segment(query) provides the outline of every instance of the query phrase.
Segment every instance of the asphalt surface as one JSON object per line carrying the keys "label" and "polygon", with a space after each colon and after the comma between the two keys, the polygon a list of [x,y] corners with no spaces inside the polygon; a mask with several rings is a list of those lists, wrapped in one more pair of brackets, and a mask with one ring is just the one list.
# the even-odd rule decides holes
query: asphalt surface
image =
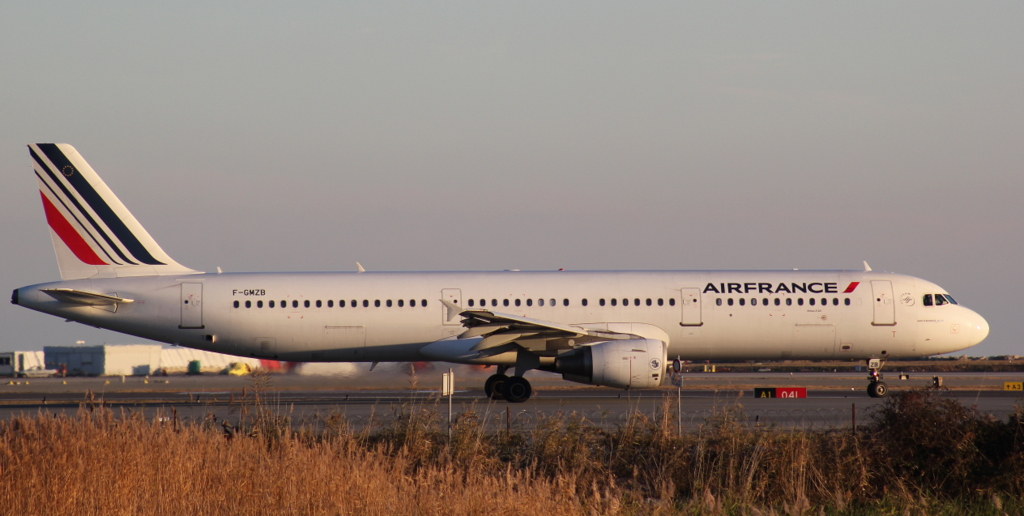
{"label": "asphalt surface", "polygon": [[[142,413],[145,417],[197,422],[231,423],[261,407],[276,415],[288,417],[293,426],[321,427],[340,418],[353,428],[384,426],[414,413],[442,419],[448,418],[448,399],[438,395],[440,370],[412,376],[392,373],[354,377],[271,375],[259,379],[213,375],[140,378],[56,378],[16,379],[0,383],[0,420],[22,415],[74,414],[79,410],[106,406],[118,413]],[[470,412],[495,431],[507,428],[530,429],[548,418],[571,414],[608,429],[625,423],[631,414],[639,413],[652,418],[665,413],[675,423],[692,430],[726,413],[743,424],[771,428],[841,429],[866,423],[884,400],[867,397],[865,373],[686,373],[682,387],[627,391],[574,385],[550,374],[528,375],[536,392],[528,402],[515,404],[485,400],[481,386],[488,372],[465,369],[456,371],[456,392],[451,398],[454,417]],[[942,394],[1001,420],[1012,414],[1023,393],[1003,390],[1003,382],[1024,382],[1024,373],[944,373]],[[754,387],[806,387],[806,399],[764,399],[754,397]],[[931,385],[932,374],[916,374],[906,381],[891,373],[884,378],[894,392]]]}

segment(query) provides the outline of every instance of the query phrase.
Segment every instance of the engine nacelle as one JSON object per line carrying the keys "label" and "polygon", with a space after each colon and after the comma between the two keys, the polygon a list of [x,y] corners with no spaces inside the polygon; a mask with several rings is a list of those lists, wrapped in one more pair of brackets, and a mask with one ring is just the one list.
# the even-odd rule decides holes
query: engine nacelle
{"label": "engine nacelle", "polygon": [[562,373],[564,379],[588,384],[622,388],[649,388],[659,386],[665,373],[665,366],[667,359],[667,345],[662,341],[650,339],[608,341],[580,348],[558,356],[555,361],[555,372]]}

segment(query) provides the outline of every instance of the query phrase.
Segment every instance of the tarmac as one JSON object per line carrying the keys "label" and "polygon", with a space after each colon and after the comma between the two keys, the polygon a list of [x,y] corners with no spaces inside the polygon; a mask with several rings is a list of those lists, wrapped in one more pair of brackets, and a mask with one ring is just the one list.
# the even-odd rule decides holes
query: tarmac
{"label": "tarmac", "polygon": [[[258,408],[289,418],[294,427],[320,427],[340,417],[351,427],[381,426],[415,413],[428,413],[443,420],[448,414],[448,398],[439,396],[442,368],[410,374],[392,371],[363,372],[353,376],[314,376],[279,374],[239,377],[223,375],[148,377],[83,377],[15,379],[0,382],[0,421],[17,416],[68,414],[104,406],[118,412],[143,414],[147,418],[173,419],[189,422],[232,422]],[[648,418],[667,417],[684,429],[694,430],[718,418],[727,416],[747,426],[833,430],[866,424],[886,399],[868,398],[866,373],[781,373],[769,372],[683,373],[683,388],[667,386],[656,389],[624,390],[579,385],[561,380],[558,375],[540,372],[527,373],[535,392],[529,401],[516,404],[485,399],[481,384],[491,372],[455,366],[456,390],[451,399],[453,418],[470,413],[495,429],[532,428],[545,419],[558,416],[580,417],[602,427],[616,427],[638,413]],[[1003,390],[1005,382],[1024,382],[1024,372],[990,373],[916,373],[901,381],[899,374],[889,373],[884,376],[892,392],[932,386],[934,376],[942,376],[943,387],[938,393],[996,418],[1005,419],[1014,413],[1024,393]],[[755,387],[806,388],[806,399],[755,398]]]}

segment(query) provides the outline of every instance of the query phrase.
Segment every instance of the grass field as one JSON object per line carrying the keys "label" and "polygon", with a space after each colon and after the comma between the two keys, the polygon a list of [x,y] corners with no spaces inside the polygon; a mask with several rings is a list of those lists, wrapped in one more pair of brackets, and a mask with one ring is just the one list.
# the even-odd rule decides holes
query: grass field
{"label": "grass field", "polygon": [[170,417],[146,420],[137,415],[85,405],[75,417],[23,417],[0,423],[0,514],[543,514],[1019,514],[1024,512],[1024,426],[1021,412],[1005,421],[995,421],[930,391],[910,391],[894,396],[854,435],[850,430],[815,432],[748,428],[737,423],[736,413],[721,412],[694,431],[678,435],[669,405],[658,418],[638,414],[614,431],[604,431],[571,414],[545,419],[529,431],[485,433],[476,413],[466,413],[455,423],[451,439],[435,412],[412,407],[355,433],[340,416],[328,417],[324,429],[295,431],[279,412],[263,404],[258,383],[230,420],[183,424]]}

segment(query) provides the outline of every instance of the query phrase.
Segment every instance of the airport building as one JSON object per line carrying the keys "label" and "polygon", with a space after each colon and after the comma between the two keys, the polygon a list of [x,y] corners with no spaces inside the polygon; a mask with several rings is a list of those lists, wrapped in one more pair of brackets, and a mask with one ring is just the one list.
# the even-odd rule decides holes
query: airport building
{"label": "airport building", "polygon": [[79,376],[119,376],[194,373],[221,373],[235,363],[247,364],[252,370],[261,367],[261,362],[257,359],[233,356],[180,347],[172,347],[166,348],[158,344],[135,344],[131,345],[67,346],[44,346],[44,368],[52,372],[61,370],[62,366],[68,375]]}
{"label": "airport building", "polygon": [[12,351],[8,352],[0,352],[0,376],[23,376],[46,375],[51,373],[45,372],[44,361],[44,353],[41,351]]}
{"label": "airport building", "polygon": [[134,345],[63,346],[44,346],[44,352],[46,369],[57,370],[64,366],[68,375],[102,376],[107,375],[152,375],[160,366],[161,350],[163,346],[157,345],[138,344]]}

